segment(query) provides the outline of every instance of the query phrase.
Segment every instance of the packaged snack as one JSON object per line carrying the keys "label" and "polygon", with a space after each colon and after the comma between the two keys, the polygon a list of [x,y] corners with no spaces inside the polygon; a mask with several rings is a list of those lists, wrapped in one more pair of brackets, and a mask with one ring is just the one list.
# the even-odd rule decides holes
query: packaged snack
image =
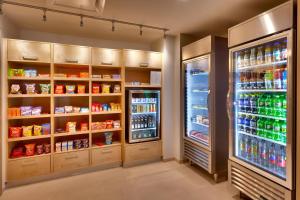
{"label": "packaged snack", "polygon": [[20,87],[20,85],[18,84],[13,84],[11,85],[11,89],[10,93],[13,94],[21,94]]}
{"label": "packaged snack", "polygon": [[68,149],[68,142],[67,141],[63,141],[61,145],[61,151],[67,151]]}
{"label": "packaged snack", "polygon": [[56,147],[55,150],[57,152],[61,152],[61,144],[63,143],[59,142],[56,142],[55,147]]}
{"label": "packaged snack", "polygon": [[99,122],[99,125],[100,129],[106,129],[107,127],[107,123],[105,122]]}
{"label": "packaged snack", "polygon": [[31,70],[24,70],[24,76],[26,77],[30,77],[31,75]]}
{"label": "packaged snack", "polygon": [[32,114],[33,115],[41,115],[42,109],[42,107],[40,106],[36,106],[38,107],[32,107],[32,112],[31,110]]}
{"label": "packaged snack", "polygon": [[8,108],[8,115],[9,117],[20,116],[21,114],[21,109],[19,108]]}
{"label": "packaged snack", "polygon": [[92,112],[99,112],[100,110],[100,104],[98,103],[94,103],[96,102],[92,103]]}
{"label": "packaged snack", "polygon": [[38,74],[38,78],[39,77],[49,78],[50,76],[50,74]]}
{"label": "packaged snack", "polygon": [[91,129],[94,130],[99,130],[100,129],[99,126],[99,122],[92,122],[91,125]]}
{"label": "packaged snack", "polygon": [[66,132],[76,132],[76,126],[77,122],[67,122],[66,127]]}
{"label": "packaged snack", "polygon": [[101,105],[102,109],[101,111],[109,111],[110,109],[109,105],[107,104],[103,104]]}
{"label": "packaged snack", "polygon": [[73,106],[66,106],[64,107],[65,113],[72,113],[73,111]]}
{"label": "packaged snack", "polygon": [[32,136],[32,130],[33,126],[23,126],[22,128],[23,130],[23,134],[22,132],[23,137],[27,137]]}
{"label": "packaged snack", "polygon": [[79,113],[80,111],[80,107],[73,107],[73,112],[75,113]]}
{"label": "packaged snack", "polygon": [[115,84],[117,85],[114,85],[114,91],[112,92],[116,93],[120,93],[121,91],[121,86],[119,84]]}
{"label": "packaged snack", "polygon": [[105,132],[105,141],[106,145],[108,145],[112,144],[112,139],[113,133],[111,132]]}
{"label": "packaged snack", "polygon": [[51,145],[46,143],[47,144],[42,145],[44,146],[44,153],[47,154],[51,152]]}
{"label": "packaged snack", "polygon": [[51,88],[50,84],[40,84],[41,95],[42,94],[50,94],[50,88]]}
{"label": "packaged snack", "polygon": [[73,145],[74,149],[80,149],[82,145],[80,144],[82,144],[81,140],[77,139],[73,141]]}
{"label": "packaged snack", "polygon": [[80,124],[81,126],[81,131],[88,131],[88,123],[84,123],[86,122]]}
{"label": "packaged snack", "polygon": [[62,85],[55,85],[55,94],[63,94],[64,92],[64,86]]}
{"label": "packaged snack", "polygon": [[55,72],[54,77],[63,78],[67,77],[67,75],[63,73],[56,73]]}
{"label": "packaged snack", "polygon": [[33,156],[35,153],[35,144],[33,143],[31,144],[27,144],[23,145],[25,146],[25,155],[28,156]]}
{"label": "packaged snack", "polygon": [[80,85],[80,83],[77,87],[77,93],[80,94],[84,94],[85,93],[85,89],[87,87],[84,85]]}
{"label": "packaged snack", "polygon": [[12,138],[17,138],[22,136],[22,127],[9,127],[9,137]]}
{"label": "packaged snack", "polygon": [[12,158],[16,158],[21,157],[23,156],[24,148],[20,146],[16,146],[18,147],[15,147],[12,149],[10,157]]}
{"label": "packaged snack", "polygon": [[88,148],[89,147],[89,143],[88,139],[83,139],[81,140],[82,144],[82,148]]}
{"label": "packaged snack", "polygon": [[20,108],[20,112],[21,116],[28,116],[32,114],[32,106],[21,106]]}
{"label": "packaged snack", "polygon": [[30,77],[37,77],[37,70],[33,69],[31,70],[30,71]]}
{"label": "packaged snack", "polygon": [[92,85],[92,93],[96,94],[100,93],[100,84],[94,83]]}
{"label": "packaged snack", "polygon": [[51,127],[50,123],[44,123],[46,124],[42,124],[42,134],[45,135],[49,135],[51,132]]}
{"label": "packaged snack", "polygon": [[35,85],[37,84],[33,83],[31,84],[25,84],[26,90],[26,94],[36,94],[36,92]]}
{"label": "packaged snack", "polygon": [[65,108],[63,107],[56,107],[55,110],[55,114],[61,114],[65,113]]}
{"label": "packaged snack", "polygon": [[111,79],[111,75],[106,74],[101,77],[104,79]]}
{"label": "packaged snack", "polygon": [[110,93],[110,85],[108,84],[102,84],[102,93]]}
{"label": "packaged snack", "polygon": [[44,146],[41,144],[37,145],[36,146],[36,154],[39,155],[44,153]]}
{"label": "packaged snack", "polygon": [[38,136],[42,135],[42,126],[34,125],[33,128],[33,134],[34,136]]}
{"label": "packaged snack", "polygon": [[106,129],[112,129],[113,127],[113,122],[115,121],[111,120],[106,120]]}
{"label": "packaged snack", "polygon": [[9,68],[8,69],[8,77],[12,77],[15,76],[15,69]]}
{"label": "packaged snack", "polygon": [[67,74],[67,77],[72,78],[78,78],[78,75],[76,74]]}
{"label": "packaged snack", "polygon": [[120,128],[120,120],[117,120],[113,121],[113,127],[116,128]]}
{"label": "packaged snack", "polygon": [[112,74],[112,78],[115,79],[121,79],[121,75],[119,74]]}
{"label": "packaged snack", "polygon": [[79,78],[88,78],[89,77],[89,73],[87,72],[80,72],[79,76],[81,77]]}
{"label": "packaged snack", "polygon": [[73,150],[73,141],[71,140],[72,141],[68,141],[67,144],[67,149],[69,150]]}
{"label": "packaged snack", "polygon": [[87,107],[81,107],[80,110],[81,113],[88,113],[89,112],[89,108]]}
{"label": "packaged snack", "polygon": [[75,92],[75,85],[66,85],[66,94],[74,94]]}
{"label": "packaged snack", "polygon": [[16,76],[23,77],[24,75],[24,69],[15,69],[14,72],[15,73],[14,76]]}

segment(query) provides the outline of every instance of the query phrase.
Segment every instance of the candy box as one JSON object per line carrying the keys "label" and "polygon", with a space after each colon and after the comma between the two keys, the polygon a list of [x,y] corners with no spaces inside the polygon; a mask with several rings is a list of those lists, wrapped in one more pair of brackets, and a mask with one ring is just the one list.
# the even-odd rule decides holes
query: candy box
{"label": "candy box", "polygon": [[65,113],[65,108],[63,107],[56,107],[55,110],[55,114],[61,114]]}
{"label": "candy box", "polygon": [[42,107],[40,106],[36,106],[38,107],[32,107],[32,111],[31,114],[34,115],[40,115],[42,111]]}

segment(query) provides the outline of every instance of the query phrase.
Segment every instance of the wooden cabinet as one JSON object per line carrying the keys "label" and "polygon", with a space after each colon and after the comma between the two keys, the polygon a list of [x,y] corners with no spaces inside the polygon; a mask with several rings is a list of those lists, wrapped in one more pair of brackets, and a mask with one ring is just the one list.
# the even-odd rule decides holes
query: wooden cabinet
{"label": "wooden cabinet", "polygon": [[8,39],[7,44],[7,53],[8,61],[24,61],[39,62],[50,63],[51,61],[51,47],[50,43],[40,42],[28,41],[20,40]]}
{"label": "wooden cabinet", "polygon": [[121,50],[114,49],[100,48],[92,48],[92,65],[97,66],[121,66]]}
{"label": "wooden cabinet", "polygon": [[78,64],[89,65],[90,63],[91,53],[91,49],[90,47],[80,46],[68,45],[58,44],[54,44],[54,63],[61,63]]}
{"label": "wooden cabinet", "polygon": [[81,168],[86,167],[89,165],[89,150],[81,150],[76,152],[72,152],[60,153],[54,154],[54,170],[55,172],[69,170]]}
{"label": "wooden cabinet", "polygon": [[124,57],[125,67],[142,67],[161,68],[162,64],[162,54],[159,52],[155,52],[136,50],[124,50]]}
{"label": "wooden cabinet", "polygon": [[49,173],[50,173],[50,155],[42,155],[44,156],[40,156],[33,158],[21,158],[14,160],[9,160],[7,166],[7,176],[8,181],[23,179],[32,177],[36,176],[45,175]]}
{"label": "wooden cabinet", "polygon": [[121,162],[121,145],[117,145],[115,146],[102,147],[100,148],[92,149],[92,165],[101,165],[114,163]]}
{"label": "wooden cabinet", "polygon": [[162,151],[161,153],[161,141],[154,141],[152,142],[147,142],[135,144],[127,144],[125,150],[125,160],[126,164],[135,163],[140,162],[138,161],[144,162],[150,160],[148,161],[157,160],[161,158]]}

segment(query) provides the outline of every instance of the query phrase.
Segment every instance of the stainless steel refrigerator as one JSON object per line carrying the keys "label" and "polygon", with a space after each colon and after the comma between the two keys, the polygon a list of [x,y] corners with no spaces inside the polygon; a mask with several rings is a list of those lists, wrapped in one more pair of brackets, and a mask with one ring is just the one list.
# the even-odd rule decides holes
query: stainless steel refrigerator
{"label": "stainless steel refrigerator", "polygon": [[293,2],[290,1],[236,26],[229,29],[229,45],[230,49],[229,54],[230,84],[228,96],[228,112],[230,120],[230,127],[229,176],[230,183],[240,190],[240,191],[253,199],[292,199],[294,186],[294,142],[295,138],[294,125],[294,99],[295,95],[294,88],[294,47],[293,12]]}
{"label": "stainless steel refrigerator", "polygon": [[183,128],[184,148],[184,158],[197,165],[214,175],[215,180],[218,181],[227,177],[228,141],[228,120],[226,112],[226,92],[228,88],[228,64],[227,60],[228,56],[227,39],[213,36],[208,36],[182,48],[182,84],[184,92],[183,110],[184,116]]}
{"label": "stainless steel refrigerator", "polygon": [[127,120],[127,138],[126,138],[129,143],[135,143],[140,142],[151,141],[160,139],[160,90],[128,90],[127,93],[128,104],[127,111],[128,115]]}

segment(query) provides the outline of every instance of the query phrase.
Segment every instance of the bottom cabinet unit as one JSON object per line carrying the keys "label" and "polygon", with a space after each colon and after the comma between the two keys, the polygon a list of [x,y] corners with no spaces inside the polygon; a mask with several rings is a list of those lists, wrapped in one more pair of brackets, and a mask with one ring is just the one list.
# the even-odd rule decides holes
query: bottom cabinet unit
{"label": "bottom cabinet unit", "polygon": [[8,181],[17,180],[34,177],[35,176],[45,175],[50,173],[50,155],[46,155],[44,156],[40,156],[32,158],[21,158],[14,160],[10,160],[8,161],[7,170],[8,178],[7,176]]}
{"label": "bottom cabinet unit", "polygon": [[118,162],[121,163],[121,145],[117,145],[115,146],[103,147],[92,149],[92,165],[102,165],[118,163]]}
{"label": "bottom cabinet unit", "polygon": [[58,153],[54,155],[54,171],[56,172],[69,170],[83,168],[83,167],[87,167],[89,164],[89,150],[79,150],[81,151],[74,152]]}

